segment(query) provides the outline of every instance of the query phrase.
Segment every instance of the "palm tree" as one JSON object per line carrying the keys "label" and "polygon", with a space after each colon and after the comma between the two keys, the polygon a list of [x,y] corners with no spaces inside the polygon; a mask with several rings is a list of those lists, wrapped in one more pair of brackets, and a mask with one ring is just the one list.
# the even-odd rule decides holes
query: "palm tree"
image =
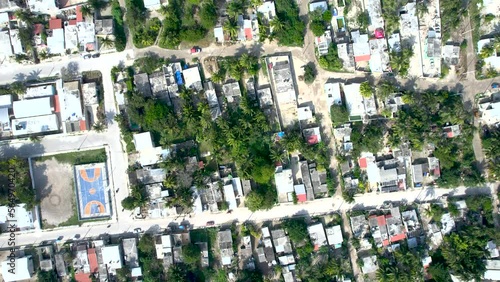
{"label": "palm tree", "polygon": [[105,130],[105,126],[102,122],[98,122],[94,124],[93,127],[94,130],[99,133],[103,132]]}
{"label": "palm tree", "polygon": [[108,2],[104,1],[105,0],[89,0],[88,3],[89,6],[95,10],[99,11],[103,9],[108,6]]}
{"label": "palm tree", "polygon": [[284,23],[276,16],[275,18],[271,20],[270,25],[272,30],[270,30],[274,33],[282,31],[284,27]]}
{"label": "palm tree", "polygon": [[272,147],[270,150],[270,157],[272,161],[277,162],[281,162],[285,161],[286,157],[286,152],[280,147]]}
{"label": "palm tree", "polygon": [[103,38],[99,38],[100,40],[101,49],[102,48],[112,48],[114,45],[114,41],[107,36]]}
{"label": "palm tree", "polygon": [[242,14],[243,13],[245,9],[243,1],[233,1],[229,3],[227,7],[227,12],[230,17],[234,18],[240,14]]}
{"label": "palm tree", "polygon": [[250,1],[252,6],[255,8],[256,8],[262,5],[264,1],[262,0],[252,0]]}
{"label": "palm tree", "polygon": [[224,76],[220,70],[219,71],[213,74],[212,73],[211,80],[216,83],[220,83],[224,81],[225,77],[225,74]]}
{"label": "palm tree", "polygon": [[231,19],[229,19],[224,23],[223,28],[223,30],[228,34],[231,40],[233,40],[236,38],[238,30],[237,22]]}
{"label": "palm tree", "polygon": [[33,19],[34,15],[30,12],[26,10],[17,10],[15,13],[16,18],[17,18],[22,21],[28,25],[32,25],[33,23]]}
{"label": "palm tree", "polygon": [[168,174],[170,175],[167,175],[163,183],[164,187],[168,189],[172,189],[176,187],[177,181],[176,177],[172,174]]}
{"label": "palm tree", "polygon": [[93,15],[94,11],[94,9],[89,5],[82,5],[80,9],[80,11],[85,18],[85,16],[89,16]]}

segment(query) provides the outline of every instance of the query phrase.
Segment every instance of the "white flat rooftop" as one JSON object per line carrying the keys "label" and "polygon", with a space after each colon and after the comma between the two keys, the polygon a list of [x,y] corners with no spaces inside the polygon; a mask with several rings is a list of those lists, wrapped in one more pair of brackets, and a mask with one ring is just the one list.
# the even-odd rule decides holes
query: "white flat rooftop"
{"label": "white flat rooftop", "polygon": [[45,98],[30,99],[28,100],[14,101],[13,104],[14,115],[17,119],[22,118],[39,116],[51,114],[52,113],[51,106],[51,102],[50,97],[43,97]]}
{"label": "white flat rooftop", "polygon": [[39,116],[26,118],[16,119],[12,120],[12,131],[14,136],[24,135],[31,134],[46,132],[55,131],[59,130],[59,126],[58,119],[56,114],[51,114],[49,115]]}
{"label": "white flat rooftop", "polygon": [[44,85],[32,87],[27,87],[26,92],[23,97],[26,99],[28,99],[40,97],[53,96],[55,93],[55,89],[53,84],[47,84],[49,85]]}
{"label": "white flat rooftop", "polygon": [[61,27],[60,29],[53,29],[52,31],[52,35],[51,37],[47,37],[47,41],[48,53],[51,54],[60,54],[65,53],[65,44],[64,31]]}

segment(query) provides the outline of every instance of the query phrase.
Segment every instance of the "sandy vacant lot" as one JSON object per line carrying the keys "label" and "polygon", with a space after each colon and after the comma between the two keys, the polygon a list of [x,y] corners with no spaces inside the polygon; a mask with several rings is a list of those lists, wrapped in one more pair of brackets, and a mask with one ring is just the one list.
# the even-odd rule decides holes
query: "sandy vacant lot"
{"label": "sandy vacant lot", "polygon": [[33,163],[33,173],[35,181],[35,187],[37,191],[37,196],[41,201],[40,205],[41,209],[41,217],[44,223],[49,226],[56,226],[68,220],[73,215],[74,193],[74,183],[73,168],[71,165],[64,163],[59,163],[54,158],[44,161],[38,161]]}

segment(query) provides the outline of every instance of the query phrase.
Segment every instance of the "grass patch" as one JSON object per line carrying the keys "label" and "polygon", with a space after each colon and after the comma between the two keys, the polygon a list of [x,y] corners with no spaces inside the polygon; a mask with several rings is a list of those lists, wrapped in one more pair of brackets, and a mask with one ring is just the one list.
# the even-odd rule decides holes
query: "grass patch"
{"label": "grass patch", "polygon": [[34,160],[43,162],[54,158],[60,163],[65,163],[73,165],[80,165],[85,164],[106,162],[107,160],[106,150],[103,147],[102,149],[83,151],[72,152],[55,155],[47,156],[43,156]]}

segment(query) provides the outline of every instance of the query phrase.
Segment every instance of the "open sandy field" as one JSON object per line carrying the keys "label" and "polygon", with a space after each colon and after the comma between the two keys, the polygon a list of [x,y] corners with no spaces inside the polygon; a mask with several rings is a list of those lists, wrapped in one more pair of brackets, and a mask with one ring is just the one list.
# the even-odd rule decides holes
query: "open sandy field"
{"label": "open sandy field", "polygon": [[60,163],[54,158],[43,161],[33,161],[33,172],[35,183],[35,187],[37,191],[37,196],[40,200],[41,216],[44,227],[57,226],[71,218],[74,213],[74,199],[75,195],[74,188],[74,183],[73,168],[70,164],[64,163]]}

